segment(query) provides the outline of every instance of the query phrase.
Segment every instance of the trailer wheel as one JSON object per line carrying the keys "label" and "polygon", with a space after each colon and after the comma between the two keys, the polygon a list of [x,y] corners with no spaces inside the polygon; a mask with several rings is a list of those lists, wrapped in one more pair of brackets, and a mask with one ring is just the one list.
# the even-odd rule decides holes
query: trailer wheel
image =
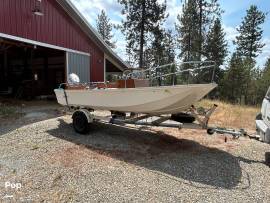
{"label": "trailer wheel", "polygon": [[270,168],[270,152],[266,152],[265,155],[265,160],[266,166],[267,164]]}
{"label": "trailer wheel", "polygon": [[208,127],[207,132],[209,135],[213,135],[215,132],[216,131],[212,128],[209,128]]}
{"label": "trailer wheel", "polygon": [[72,117],[73,121],[73,127],[76,132],[82,134],[87,134],[85,133],[89,132],[89,124],[87,118],[84,113],[80,111],[76,111],[73,115]]}

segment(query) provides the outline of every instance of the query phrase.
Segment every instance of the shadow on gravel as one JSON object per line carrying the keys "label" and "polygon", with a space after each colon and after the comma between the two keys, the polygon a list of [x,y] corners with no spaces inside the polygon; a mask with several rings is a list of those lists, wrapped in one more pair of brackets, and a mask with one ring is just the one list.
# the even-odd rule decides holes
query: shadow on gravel
{"label": "shadow on gravel", "polygon": [[50,119],[59,117],[63,115],[63,113],[58,110],[59,106],[53,101],[45,101],[47,102],[39,101],[34,101],[30,103],[32,104],[27,104],[31,102],[29,102],[23,107],[20,105],[15,106],[12,108],[16,109],[16,113],[6,116],[0,116],[0,136],[1,136],[8,133],[27,125],[33,124],[38,122],[43,121]]}
{"label": "shadow on gravel", "polygon": [[[223,188],[230,189],[234,188],[245,189],[250,186],[249,177],[247,173],[243,173],[238,161],[251,163],[253,161],[240,158],[221,150],[204,146],[194,141],[185,139],[178,139],[170,135],[159,132],[140,131],[141,130],[101,123],[95,123],[91,125],[91,132],[87,135],[82,135],[78,134],[73,131],[72,124],[68,124],[59,118],[59,128],[47,131],[52,136],[72,142],[100,154],[114,158],[146,169],[158,174],[195,187],[206,188],[208,186],[212,188]],[[242,179],[239,187],[241,177]]]}

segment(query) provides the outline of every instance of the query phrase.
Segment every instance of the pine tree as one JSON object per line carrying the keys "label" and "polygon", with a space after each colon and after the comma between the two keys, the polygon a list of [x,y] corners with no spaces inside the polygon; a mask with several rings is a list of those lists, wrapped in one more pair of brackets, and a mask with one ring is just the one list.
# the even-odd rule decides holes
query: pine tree
{"label": "pine tree", "polygon": [[155,30],[153,33],[153,40],[151,44],[152,58],[152,66],[157,66],[167,64],[176,62],[175,61],[175,43],[172,34],[172,30],[159,29],[155,29]]}
{"label": "pine tree", "polygon": [[[151,50],[153,51],[153,66],[156,66],[165,65],[164,68],[157,70],[161,75],[163,74],[167,74],[172,73],[176,71],[175,60],[175,45],[171,30],[165,31],[167,30],[162,29],[161,30],[156,32],[154,36],[154,41],[153,41]],[[174,76],[165,76],[167,77],[163,78],[164,82],[168,84],[172,84],[174,79]],[[174,65],[169,65],[169,64],[173,64]]]}
{"label": "pine tree", "polygon": [[153,30],[152,38],[153,38],[150,49],[148,50],[152,52],[152,66],[157,67],[155,66],[163,65],[164,63],[164,50],[165,50],[163,41],[164,39],[164,30],[158,27]]}
{"label": "pine tree", "polygon": [[177,19],[178,21],[176,25],[176,29],[178,33],[178,41],[180,45],[181,52],[179,57],[185,61],[196,60],[200,60],[205,53],[204,49],[203,49],[206,38],[206,34],[215,18],[220,16],[221,12],[222,12],[218,3],[218,0],[188,0],[183,4],[182,11],[182,15],[178,15]]}
{"label": "pine tree", "polygon": [[[165,34],[164,43],[165,51],[164,49],[165,54],[164,57],[165,55],[166,64],[173,64],[169,66],[169,69],[170,73],[173,73],[177,71],[175,61],[175,42],[174,37],[172,33],[172,30],[168,30]],[[177,84],[177,77],[174,73],[174,75],[171,75],[168,79],[171,81],[168,83],[173,84]]]}
{"label": "pine tree", "polygon": [[221,83],[221,97],[226,100],[236,103],[237,102],[241,102],[243,96],[247,96],[247,92],[248,88],[247,84],[249,84],[250,80],[250,70],[254,65],[254,63],[253,65],[249,59],[249,61],[245,60],[236,53],[233,53],[232,57],[229,64],[229,68],[227,69],[223,79]]}
{"label": "pine tree", "polygon": [[[165,29],[159,27],[155,27],[157,28],[153,30],[151,46],[147,49],[145,50],[145,54],[147,54],[146,59],[150,65],[150,67],[156,67],[164,65],[171,64],[175,62],[175,45],[171,30],[166,31]],[[152,74],[157,76],[158,75],[167,74],[176,71],[174,70],[176,69],[172,70],[174,66],[169,65],[162,68],[158,69],[153,73]],[[170,81],[167,79],[171,77],[167,77],[166,76],[165,80]],[[159,81],[160,85],[161,81]]]}
{"label": "pine tree", "polygon": [[215,61],[216,65],[216,69],[215,73],[216,77],[216,81],[218,84],[222,76],[222,71],[220,67],[223,64],[228,52],[227,46],[228,47],[227,43],[225,39],[225,33],[223,29],[222,30],[221,22],[219,18],[218,18],[214,21],[214,25],[211,28],[207,35],[204,49],[206,54],[207,60]]}
{"label": "pine tree", "polygon": [[263,90],[261,83],[262,76],[262,72],[261,68],[257,67],[251,71],[251,80],[249,85],[249,89],[248,92],[249,98],[247,102],[250,104],[254,105],[261,104],[261,102],[265,94],[265,90]]}
{"label": "pine tree", "polygon": [[246,57],[253,58],[257,57],[264,45],[261,41],[263,32],[261,25],[264,23],[266,14],[258,10],[257,6],[253,5],[247,10],[247,14],[242,22],[240,26],[237,30],[240,34],[236,37],[236,41],[234,42],[237,46],[237,50],[239,54]]}
{"label": "pine tree", "polygon": [[104,41],[112,48],[116,48],[115,42],[113,42],[111,41],[113,37],[112,33],[112,29],[113,25],[114,24],[110,23],[110,20],[106,14],[104,10],[102,10],[100,14],[98,16],[96,22],[97,26],[97,30],[101,36]]}
{"label": "pine tree", "polygon": [[[247,11],[247,14],[242,22],[240,26],[237,30],[239,34],[236,38],[235,45],[236,43],[236,54],[241,62],[237,66],[231,62],[229,69],[224,78],[223,83],[225,84],[224,87],[223,95],[228,94],[224,91],[241,91],[236,94],[232,96],[232,94],[228,99],[234,102],[240,99],[245,98],[245,104],[255,104],[260,96],[260,89],[262,79],[260,79],[261,73],[258,68],[255,68],[255,59],[261,51],[264,45],[261,42],[263,31],[260,24],[263,24],[265,19],[265,14],[259,10],[256,6],[252,5]],[[238,82],[234,83],[231,81],[235,78],[239,79]]]}
{"label": "pine tree", "polygon": [[203,50],[204,43],[206,38],[206,34],[208,30],[209,26],[210,28],[212,24],[213,21],[214,23],[215,18],[220,17],[221,13],[223,12],[220,8],[220,6],[218,2],[218,0],[197,0],[199,17],[198,25],[199,27],[199,42],[198,40],[199,46],[199,58],[201,61],[201,55],[205,55],[205,50]]}
{"label": "pine tree", "polygon": [[[270,73],[270,57],[269,57],[266,62],[264,68],[264,72],[268,72],[269,71]],[[269,85],[270,85],[270,84],[269,83]]]}
{"label": "pine tree", "polygon": [[122,23],[122,30],[126,37],[128,52],[133,55],[135,61],[138,61],[139,67],[143,69],[146,65],[144,59],[145,55],[144,52],[147,46],[147,37],[151,36],[151,33],[153,33],[155,28],[156,27],[161,25],[165,19],[167,17],[165,13],[166,9],[166,3],[160,4],[155,0],[118,0],[124,7],[121,14],[126,15],[126,19]]}
{"label": "pine tree", "polygon": [[265,93],[266,92],[270,85],[270,59],[269,57],[265,65],[262,75],[262,84],[260,88],[264,93],[263,92],[263,97]]}
{"label": "pine tree", "polygon": [[194,61],[199,60],[199,56],[198,52],[199,50],[199,46],[198,42],[200,39],[199,34],[199,18],[200,18],[199,14],[197,10],[197,1],[195,0],[189,0],[183,4],[182,11],[182,15],[178,15],[177,18],[178,22],[176,25],[176,30],[178,34],[178,42],[180,50],[181,51],[179,57],[180,58],[184,61]]}
{"label": "pine tree", "polygon": [[174,37],[172,33],[172,30],[168,30],[165,34],[164,40],[165,52],[166,63],[174,63],[175,61],[175,44]]}
{"label": "pine tree", "polygon": [[260,96],[259,97],[260,101],[262,100],[265,95],[266,92],[270,85],[270,58],[268,58],[268,59],[261,74],[262,75],[259,83],[259,88],[258,88],[260,92]]}

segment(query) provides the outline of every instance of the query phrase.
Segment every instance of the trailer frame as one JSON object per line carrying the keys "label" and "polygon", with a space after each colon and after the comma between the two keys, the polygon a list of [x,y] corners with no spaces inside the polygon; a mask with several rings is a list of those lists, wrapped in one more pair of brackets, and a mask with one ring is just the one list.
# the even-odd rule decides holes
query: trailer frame
{"label": "trailer frame", "polygon": [[73,126],[76,132],[83,134],[88,132],[88,128],[84,127],[81,133],[76,126],[76,122],[74,122],[74,116],[76,112],[76,116],[80,115],[85,118],[80,118],[81,121],[85,123],[90,124],[96,121],[101,121],[112,124],[119,125],[124,125],[128,124],[154,127],[163,127],[176,128],[180,130],[183,129],[198,129],[205,130],[209,135],[213,135],[214,133],[221,134],[227,134],[233,136],[234,138],[238,138],[241,136],[246,136],[247,134],[244,129],[234,130],[236,129],[230,129],[212,126],[209,126],[209,121],[212,115],[215,111],[218,106],[215,103],[211,108],[205,109],[201,107],[197,109],[193,104],[185,113],[195,118],[195,123],[184,123],[173,120],[172,119],[171,115],[163,115],[141,114],[136,114],[130,113],[126,116],[127,113],[119,112],[113,112],[113,113],[110,119],[95,115],[93,109],[87,109],[83,107],[78,107],[73,114],[72,119],[73,117]]}
{"label": "trailer frame", "polygon": [[[73,119],[73,126],[75,131],[81,134],[85,134],[89,132],[89,124],[90,124],[96,121],[98,122],[102,121],[102,122],[114,125],[124,125],[128,124],[146,126],[165,127],[181,129],[197,129],[206,130],[207,134],[212,135],[215,133],[218,134],[222,134],[231,135],[235,139],[244,136],[253,139],[259,140],[257,135],[254,136],[250,135],[243,129],[238,130],[219,127],[209,126],[208,124],[211,116],[214,112],[218,106],[214,105],[209,109],[200,111],[192,105],[188,111],[191,115],[195,117],[197,123],[183,123],[174,121],[174,123],[165,123],[171,120],[171,116],[167,115],[151,115],[147,114],[135,115],[131,113],[128,117],[122,115],[118,116],[111,116],[111,118],[98,116],[93,114],[94,110],[92,109],[88,109],[81,107],[77,107],[73,113],[72,117]],[[270,167],[270,152],[265,152],[265,164]],[[76,127],[76,123],[78,123],[78,120],[86,125],[81,128]],[[70,107],[67,109],[71,110],[74,108]],[[227,141],[227,137],[225,137],[225,142]],[[78,119],[76,122],[76,118]]]}

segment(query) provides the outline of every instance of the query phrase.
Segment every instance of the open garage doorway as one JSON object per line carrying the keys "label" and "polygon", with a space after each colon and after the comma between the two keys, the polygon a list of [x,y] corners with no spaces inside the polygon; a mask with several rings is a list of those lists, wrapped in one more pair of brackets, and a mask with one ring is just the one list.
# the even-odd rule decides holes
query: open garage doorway
{"label": "open garage doorway", "polygon": [[53,90],[59,86],[59,84],[65,82],[66,51],[64,51],[48,48],[11,40],[0,38],[0,95],[5,95],[19,99],[32,99],[39,96],[47,96],[54,95]]}

